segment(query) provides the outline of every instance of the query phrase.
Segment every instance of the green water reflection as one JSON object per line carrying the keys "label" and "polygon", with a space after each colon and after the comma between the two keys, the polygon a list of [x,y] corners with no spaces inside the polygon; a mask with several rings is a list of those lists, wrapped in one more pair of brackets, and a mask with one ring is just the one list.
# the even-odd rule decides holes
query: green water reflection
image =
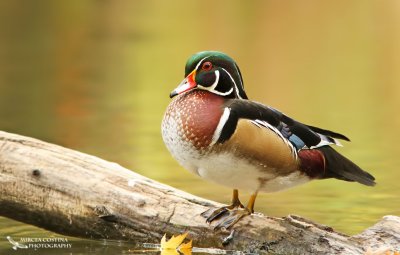
{"label": "green water reflection", "polygon": [[[256,203],[256,210],[272,216],[299,214],[349,234],[357,233],[387,214],[399,214],[399,141],[400,119],[397,114],[400,107],[400,21],[398,1],[166,1],[0,1],[0,129],[34,137],[88,153],[119,163],[146,176],[203,197],[228,203],[231,193],[229,189],[204,181],[182,169],[170,156],[163,144],[160,133],[160,123],[165,109],[169,102],[168,93],[181,81],[185,62],[188,56],[200,50],[212,49],[226,52],[236,59],[243,73],[247,94],[253,99],[273,106],[303,122],[344,133],[353,140],[339,150],[376,176],[378,185],[373,188],[332,180],[315,182],[277,194],[261,194]],[[47,235],[50,233],[23,225],[16,228],[13,221],[1,219],[1,235],[24,232],[26,228],[38,235]]]}

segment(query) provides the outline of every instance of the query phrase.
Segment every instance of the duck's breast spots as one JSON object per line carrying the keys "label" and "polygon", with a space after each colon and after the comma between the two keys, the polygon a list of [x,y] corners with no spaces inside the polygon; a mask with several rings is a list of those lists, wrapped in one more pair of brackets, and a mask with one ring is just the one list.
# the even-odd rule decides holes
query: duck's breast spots
{"label": "duck's breast spots", "polygon": [[204,149],[210,144],[215,130],[218,124],[223,111],[223,105],[224,99],[221,97],[206,91],[193,91],[182,95],[175,101],[176,105],[175,106],[179,113],[183,128],[185,137],[198,149]]}

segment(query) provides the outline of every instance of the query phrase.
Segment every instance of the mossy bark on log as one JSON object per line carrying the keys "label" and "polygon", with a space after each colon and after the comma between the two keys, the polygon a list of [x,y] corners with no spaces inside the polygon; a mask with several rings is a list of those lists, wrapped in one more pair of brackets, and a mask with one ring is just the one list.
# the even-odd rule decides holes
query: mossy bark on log
{"label": "mossy bark on log", "polygon": [[224,230],[214,231],[212,225],[207,224],[199,214],[210,207],[217,207],[222,205],[215,202],[200,198],[142,176],[117,164],[106,161],[96,157],[31,138],[0,131],[0,215],[62,234],[78,237],[97,239],[110,239],[131,240],[135,242],[158,243],[164,234],[174,235],[188,231],[196,247],[210,247],[261,253],[288,254],[363,254],[369,246],[375,249],[388,246],[394,249],[400,250],[400,218],[395,216],[386,216],[378,223],[357,236],[349,236],[335,232],[332,228],[318,224],[298,216],[290,215],[283,218],[274,218],[256,214],[246,217],[234,226],[235,232],[229,242],[222,242],[231,232]]}

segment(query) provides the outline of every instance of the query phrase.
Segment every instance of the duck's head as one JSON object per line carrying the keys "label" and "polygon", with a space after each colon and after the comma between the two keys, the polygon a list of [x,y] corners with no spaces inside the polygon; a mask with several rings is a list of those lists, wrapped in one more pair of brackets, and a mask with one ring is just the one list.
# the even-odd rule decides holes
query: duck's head
{"label": "duck's head", "polygon": [[171,92],[170,96],[171,98],[177,95],[194,89],[205,90],[220,96],[231,98],[238,98],[247,99],[247,96],[244,90],[242,77],[238,66],[232,58],[223,53],[215,51],[204,51],[195,54],[188,59],[185,68],[185,78],[176,89]]}

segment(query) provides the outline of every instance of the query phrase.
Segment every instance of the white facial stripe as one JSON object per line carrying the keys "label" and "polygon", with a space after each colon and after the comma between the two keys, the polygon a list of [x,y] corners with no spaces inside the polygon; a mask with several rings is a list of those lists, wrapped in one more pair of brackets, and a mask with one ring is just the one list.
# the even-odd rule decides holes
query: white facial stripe
{"label": "white facial stripe", "polygon": [[232,93],[233,89],[232,87],[229,91],[225,92],[221,92],[214,90],[210,91],[212,90],[208,90],[211,92],[218,95],[222,96],[226,96]]}
{"label": "white facial stripe", "polygon": [[[206,90],[218,95],[225,96],[231,94],[233,90],[233,88],[226,92],[220,92],[216,90],[215,89],[218,84],[220,76],[220,74],[218,70],[215,71],[216,79],[213,84],[209,87],[201,86],[203,85],[199,84],[196,86],[200,89]],[[226,69],[222,68],[228,75],[234,84],[235,92],[238,98],[242,99],[242,98],[239,93],[239,90],[236,83],[231,75]],[[196,72],[200,66],[203,62],[203,61],[212,56],[206,56],[199,61],[195,68]]]}
{"label": "white facial stripe", "polygon": [[234,84],[235,90],[235,92],[238,97],[238,98],[243,99],[240,95],[239,92],[239,90],[236,83],[231,75],[226,69],[222,68],[228,75]]}
{"label": "white facial stripe", "polygon": [[199,61],[199,62],[196,66],[195,70],[197,71],[202,62],[206,59],[212,56],[207,56],[205,57]]}
{"label": "white facial stripe", "polygon": [[217,70],[215,71],[214,71],[216,78],[213,84],[209,87],[211,91],[212,90],[216,90],[215,89],[218,84],[220,76],[220,74],[218,70]]}
{"label": "white facial stripe", "polygon": [[230,112],[230,108],[226,107],[225,106],[224,111],[216,128],[214,132],[212,140],[210,146],[214,145],[218,140],[221,134],[222,130],[226,123],[229,118]]}
{"label": "white facial stripe", "polygon": [[200,84],[197,85],[198,88],[204,90],[206,90],[218,95],[225,96],[231,94],[233,90],[233,88],[226,92],[220,92],[214,89],[217,87],[219,81],[220,75],[219,70],[214,71],[216,78],[214,82],[211,86],[207,87]]}

